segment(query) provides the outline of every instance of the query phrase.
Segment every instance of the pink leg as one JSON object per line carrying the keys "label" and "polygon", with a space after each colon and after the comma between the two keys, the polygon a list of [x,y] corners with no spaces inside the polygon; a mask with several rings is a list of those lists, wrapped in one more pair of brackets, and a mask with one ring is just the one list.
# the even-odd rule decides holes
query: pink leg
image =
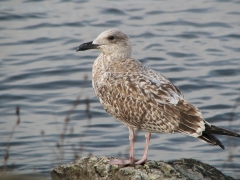
{"label": "pink leg", "polygon": [[147,161],[148,153],[148,149],[151,137],[151,133],[148,132],[145,134],[146,142],[144,153],[141,160],[138,161],[134,164],[141,164],[146,162]]}
{"label": "pink leg", "polygon": [[129,132],[130,148],[130,155],[128,160],[114,159],[110,160],[109,164],[110,162],[110,164],[119,165],[134,164],[134,142],[135,138],[134,129],[130,127],[127,128],[129,128]]}

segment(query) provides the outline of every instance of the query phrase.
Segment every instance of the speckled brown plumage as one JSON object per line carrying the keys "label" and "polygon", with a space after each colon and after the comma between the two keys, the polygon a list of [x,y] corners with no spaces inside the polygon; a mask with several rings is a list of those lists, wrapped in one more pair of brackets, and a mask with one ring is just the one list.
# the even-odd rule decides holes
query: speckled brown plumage
{"label": "speckled brown plumage", "polygon": [[115,64],[111,59],[108,66],[109,70],[105,70],[101,65],[105,58],[103,54],[102,56],[98,58],[93,67],[93,86],[98,97],[105,110],[114,117],[122,122],[126,125],[141,130],[149,132],[158,132],[171,133],[174,131],[179,131],[196,137],[199,136],[204,128],[204,124],[199,110],[184,100],[180,90],[176,87],[166,78],[160,75],[154,71],[142,65],[139,61],[132,59],[124,59],[120,60]]}
{"label": "speckled brown plumage", "polygon": [[147,132],[146,137],[146,146],[143,158],[136,164],[145,162],[147,158],[148,146],[150,139],[152,133],[172,133],[175,131],[200,139],[212,145],[218,145],[222,148],[225,148],[218,139],[210,133],[223,134],[233,136],[240,137],[238,134],[211,125],[203,119],[200,110],[185,100],[181,91],[164,76],[145,66],[137,60],[131,58],[131,42],[129,37],[119,30],[111,29],[102,33],[92,42],[85,43],[79,46],[78,51],[90,49],[98,49],[102,52],[95,61],[93,66],[92,75],[92,81],[93,87],[102,105],[107,112],[127,126],[130,132],[130,160],[125,162],[117,161],[112,164],[121,164],[134,163],[133,153],[134,129],[142,130]]}

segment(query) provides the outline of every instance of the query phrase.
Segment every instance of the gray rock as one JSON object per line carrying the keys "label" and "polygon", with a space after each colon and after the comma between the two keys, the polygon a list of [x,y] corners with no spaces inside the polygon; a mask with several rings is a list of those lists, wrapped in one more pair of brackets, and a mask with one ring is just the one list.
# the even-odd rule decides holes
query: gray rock
{"label": "gray rock", "polygon": [[111,165],[108,163],[110,159],[113,159],[113,157],[104,157],[106,156],[98,157],[93,156],[91,157],[84,157],[75,161],[71,163],[59,166],[52,170],[51,175],[52,180],[162,180],[160,179],[169,180],[229,180],[233,180],[233,178],[223,175],[220,171],[213,167],[209,165],[193,159],[182,159],[170,162],[156,161],[147,161],[147,163],[143,165],[127,166]]}

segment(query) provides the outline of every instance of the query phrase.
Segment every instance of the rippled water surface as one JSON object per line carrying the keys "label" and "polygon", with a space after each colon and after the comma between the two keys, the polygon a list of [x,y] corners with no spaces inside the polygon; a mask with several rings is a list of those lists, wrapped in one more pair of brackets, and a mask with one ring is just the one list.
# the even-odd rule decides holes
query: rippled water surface
{"label": "rippled water surface", "polygon": [[[21,0],[0,1],[0,152],[0,165],[4,165],[4,159],[7,143],[17,119],[15,112],[16,105],[20,107],[20,123],[16,128],[10,143],[8,165],[16,171],[27,173],[36,172],[48,176],[51,169],[61,162],[67,163],[73,160],[75,154],[86,157],[90,154],[99,155],[120,156],[124,157],[128,155],[128,129],[105,112],[101,106],[91,86],[91,73],[92,65],[99,52],[95,50],[76,53],[76,49],[81,43],[91,41],[104,30],[111,28],[121,29],[131,37],[133,45],[133,57],[138,59],[145,64],[165,75],[179,87],[188,101],[199,107],[207,121],[221,127],[230,129],[240,133],[240,112],[239,103],[234,109],[240,90],[240,4],[238,0],[198,1],[183,0],[177,1],[100,1],[75,1],[59,0],[45,1]],[[182,158],[194,158],[218,168],[228,175],[235,177],[239,176],[240,168],[240,140],[236,138],[229,138],[218,136],[225,146],[225,150],[211,146],[193,138],[177,134],[153,134],[150,147],[149,160],[172,160]],[[136,157],[140,159],[144,148],[144,133],[140,132],[138,136],[135,148]],[[64,161],[59,161],[59,149],[56,145],[64,143]],[[64,131],[64,127],[68,127],[63,140],[60,136]],[[80,101],[78,105],[74,107],[74,103],[79,96]],[[64,126],[65,118],[69,120],[67,126]],[[89,104],[89,112],[85,112]]]}

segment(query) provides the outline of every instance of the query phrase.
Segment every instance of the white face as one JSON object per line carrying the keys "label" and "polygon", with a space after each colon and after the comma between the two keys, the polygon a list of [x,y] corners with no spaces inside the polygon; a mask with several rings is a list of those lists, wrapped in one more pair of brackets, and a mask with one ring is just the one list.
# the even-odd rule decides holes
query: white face
{"label": "white face", "polygon": [[115,29],[110,29],[101,33],[92,43],[92,44],[96,44],[100,46],[97,47],[102,53],[106,54],[110,54],[108,55],[115,53],[119,54],[121,56],[129,56],[130,58],[132,49],[130,38],[127,35],[120,31]]}

